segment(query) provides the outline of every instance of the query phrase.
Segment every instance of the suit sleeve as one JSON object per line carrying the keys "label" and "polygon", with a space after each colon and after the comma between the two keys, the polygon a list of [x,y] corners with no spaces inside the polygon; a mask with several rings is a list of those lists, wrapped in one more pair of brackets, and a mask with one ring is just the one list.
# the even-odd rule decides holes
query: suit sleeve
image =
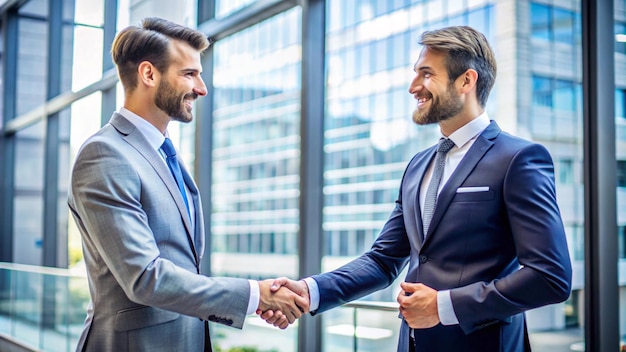
{"label": "suit sleeve", "polygon": [[404,225],[401,200],[400,198],[381,232],[369,251],[345,265],[333,271],[319,275],[313,276],[318,285],[320,297],[319,309],[314,314],[323,312],[384,288],[391,284],[407,264],[410,252],[410,246]]}
{"label": "suit sleeve", "polygon": [[568,298],[571,288],[571,278],[572,272],[566,237],[555,195],[554,172],[551,157],[545,148],[537,144],[533,144],[521,149],[511,160],[504,179],[503,196],[510,229],[516,249],[516,254],[521,268],[497,280],[489,282],[479,282],[451,290],[451,297],[454,308],[462,328],[467,333],[474,331],[483,323],[492,320],[505,320],[512,315],[534,308],[563,301]]}
{"label": "suit sleeve", "polygon": [[[143,188],[139,171],[118,148],[107,142],[96,141],[87,144],[79,154],[73,172],[69,203],[78,225],[88,246],[96,249],[97,254],[87,260],[104,276],[108,269],[130,300],[139,304],[156,307],[207,320],[211,316],[224,317],[235,327],[242,327],[248,304],[250,287],[247,279],[213,278],[200,275],[162,257],[141,202]],[[91,256],[87,250],[84,256]]]}

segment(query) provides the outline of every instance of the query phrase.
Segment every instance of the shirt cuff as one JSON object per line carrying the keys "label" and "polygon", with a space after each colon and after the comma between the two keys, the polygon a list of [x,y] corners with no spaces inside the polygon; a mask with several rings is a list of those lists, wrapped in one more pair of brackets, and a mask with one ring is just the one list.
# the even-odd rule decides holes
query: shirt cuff
{"label": "shirt cuff", "polygon": [[453,325],[460,324],[454,310],[452,303],[450,294],[450,290],[443,290],[437,292],[437,301],[439,318],[442,325]]}
{"label": "shirt cuff", "polygon": [[317,283],[313,278],[309,277],[305,278],[304,280],[308,287],[309,293],[310,307],[310,311],[312,312],[316,311],[319,307],[320,298],[319,289]]}
{"label": "shirt cuff", "polygon": [[247,280],[249,281],[250,289],[250,293],[247,311],[247,315],[255,314],[260,302],[260,290],[258,282],[253,280]]}

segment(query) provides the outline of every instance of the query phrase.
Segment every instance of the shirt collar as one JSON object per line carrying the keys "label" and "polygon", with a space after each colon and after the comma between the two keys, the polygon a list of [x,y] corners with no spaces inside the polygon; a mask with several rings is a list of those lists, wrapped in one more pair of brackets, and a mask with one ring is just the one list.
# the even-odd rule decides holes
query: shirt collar
{"label": "shirt collar", "polygon": [[163,143],[165,138],[168,134],[166,130],[165,136],[153,125],[143,118],[136,114],[123,107],[117,112],[128,120],[142,133],[149,143],[154,149],[158,151]]}
{"label": "shirt collar", "polygon": [[[458,129],[449,136],[448,138],[452,140],[458,148],[462,148],[465,144],[477,136],[483,131],[487,128],[490,123],[489,117],[486,111],[479,116]],[[442,135],[442,139],[446,137]]]}

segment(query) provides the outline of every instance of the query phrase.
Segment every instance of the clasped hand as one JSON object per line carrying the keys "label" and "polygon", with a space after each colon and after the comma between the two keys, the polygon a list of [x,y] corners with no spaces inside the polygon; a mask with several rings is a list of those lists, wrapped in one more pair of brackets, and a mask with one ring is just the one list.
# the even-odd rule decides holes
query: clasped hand
{"label": "clasped hand", "polygon": [[308,287],[304,281],[296,281],[283,277],[273,280],[270,279],[259,282],[261,297],[261,301],[256,312],[264,320],[268,323],[282,329],[286,328],[302,315],[308,313],[310,309],[310,301]]}
{"label": "clasped hand", "polygon": [[401,290],[397,298],[400,312],[409,326],[414,329],[422,329],[436,326],[440,321],[437,304],[437,291],[421,283],[415,283],[401,282]]}

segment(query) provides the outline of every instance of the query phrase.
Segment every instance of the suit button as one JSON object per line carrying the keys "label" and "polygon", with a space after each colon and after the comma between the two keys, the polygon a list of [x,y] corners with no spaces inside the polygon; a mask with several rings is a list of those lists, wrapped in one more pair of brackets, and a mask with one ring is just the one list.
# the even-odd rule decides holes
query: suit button
{"label": "suit button", "polygon": [[420,265],[421,264],[423,264],[427,262],[428,261],[428,257],[424,255],[420,255],[419,258]]}

